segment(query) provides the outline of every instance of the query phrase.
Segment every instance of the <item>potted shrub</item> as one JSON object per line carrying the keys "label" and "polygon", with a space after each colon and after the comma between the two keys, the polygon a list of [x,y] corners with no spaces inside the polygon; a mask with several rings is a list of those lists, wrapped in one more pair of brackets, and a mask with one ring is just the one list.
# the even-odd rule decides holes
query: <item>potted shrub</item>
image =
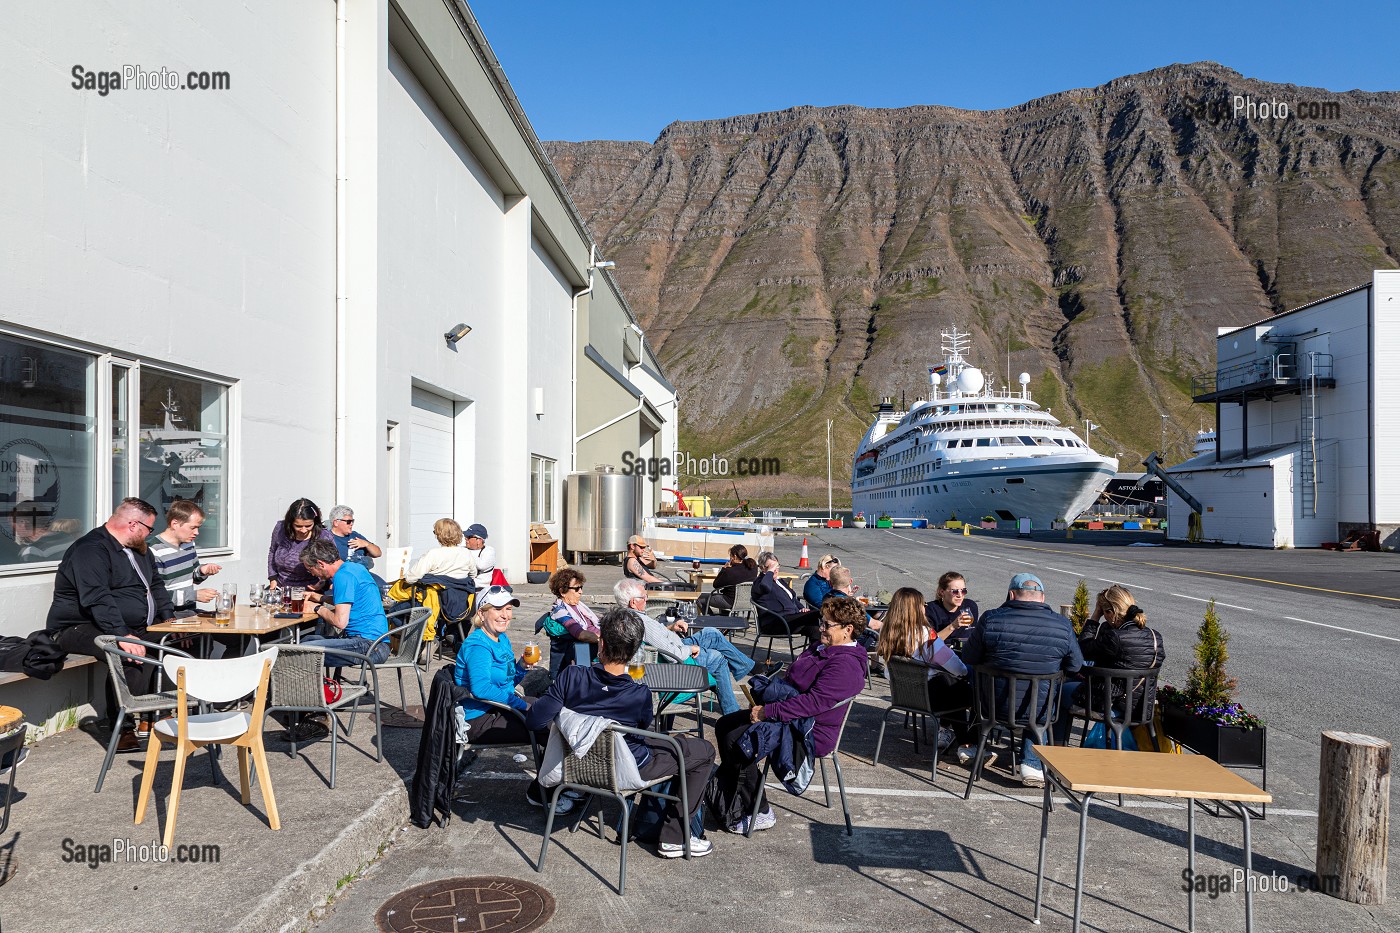
{"label": "potted shrub", "polygon": [[1226,671],[1228,634],[1220,625],[1213,600],[1207,606],[1203,622],[1198,630],[1194,662],[1188,674],[1187,686],[1183,691],[1162,683],[1156,695],[1162,703],[1163,723],[1167,735],[1187,747],[1228,767],[1263,768],[1266,751],[1266,725],[1233,699],[1237,683]]}
{"label": "potted shrub", "polygon": [[944,524],[945,529],[957,531],[962,531],[962,524],[958,519],[955,511],[952,511]]}
{"label": "potted shrub", "polygon": [[929,526],[929,522],[926,516],[920,516],[913,519],[911,523],[911,528],[916,529],[927,529]]}
{"label": "potted shrub", "polygon": [[1087,583],[1083,578],[1078,583],[1072,601],[1069,614],[1076,636],[1082,632],[1090,613],[1089,598]]}
{"label": "potted shrub", "polygon": [[981,528],[988,530],[996,530],[998,526],[996,516],[986,515],[982,517],[980,524]]}
{"label": "potted shrub", "polygon": [[853,521],[854,528],[862,529],[867,527],[867,522],[863,512],[858,512],[854,514]]}
{"label": "potted shrub", "polygon": [[1062,517],[1053,520],[1051,524],[1052,530],[1066,530],[1068,527],[1068,522]]}
{"label": "potted shrub", "polygon": [[887,529],[892,527],[892,518],[887,514],[882,513],[876,521],[876,527]]}

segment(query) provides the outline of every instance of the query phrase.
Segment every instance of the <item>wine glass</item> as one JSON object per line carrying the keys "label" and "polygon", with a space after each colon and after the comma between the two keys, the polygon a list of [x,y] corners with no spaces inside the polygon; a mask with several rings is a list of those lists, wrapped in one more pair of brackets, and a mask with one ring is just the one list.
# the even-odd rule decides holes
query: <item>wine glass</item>
{"label": "wine glass", "polygon": [[254,583],[249,585],[249,604],[252,608],[257,609],[261,607],[263,601],[262,588],[259,584]]}

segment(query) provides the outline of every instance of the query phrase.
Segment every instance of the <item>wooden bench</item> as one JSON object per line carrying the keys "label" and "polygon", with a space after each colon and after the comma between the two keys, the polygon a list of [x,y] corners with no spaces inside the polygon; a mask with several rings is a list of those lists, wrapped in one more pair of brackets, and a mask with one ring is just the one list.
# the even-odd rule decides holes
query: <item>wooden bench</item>
{"label": "wooden bench", "polygon": [[[65,661],[63,671],[69,669],[96,663],[97,659],[93,657],[84,655],[70,655]],[[0,686],[7,684],[29,679],[29,675],[19,672],[5,672],[0,674]]]}

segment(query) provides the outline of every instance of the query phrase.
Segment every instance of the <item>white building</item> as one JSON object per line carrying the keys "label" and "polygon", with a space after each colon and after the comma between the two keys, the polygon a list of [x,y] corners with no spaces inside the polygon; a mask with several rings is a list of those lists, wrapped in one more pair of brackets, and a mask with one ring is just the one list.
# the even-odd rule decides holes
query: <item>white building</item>
{"label": "white building", "polygon": [[[21,635],[44,627],[61,543],[101,522],[123,495],[143,495],[161,510],[173,496],[198,496],[207,510],[200,555],[225,567],[214,583],[265,581],[269,533],[293,499],[353,506],[360,531],[382,546],[428,548],[436,518],[483,523],[512,581],[525,578],[532,521],[562,541],[564,476],[672,442],[677,398],[562,187],[477,23],[461,0],[343,0],[313,4],[254,0],[173,15],[167,6],[23,4],[9,11],[0,51],[7,92],[0,102],[0,295],[0,624],[0,635]],[[49,697],[92,696],[91,666],[50,681]],[[36,684],[0,683],[0,700],[37,712]],[[614,375],[634,371],[647,374],[620,387]],[[455,342],[444,337],[461,323],[471,330]]]}
{"label": "white building", "polygon": [[[1202,505],[1201,536],[1204,540],[1265,547],[1315,547],[1326,541],[1338,541],[1354,530],[1379,530],[1382,546],[1400,546],[1400,489],[1392,479],[1400,473],[1400,270],[1377,270],[1370,283],[1241,328],[1222,329],[1217,337],[1217,372],[1197,382],[1195,401],[1217,405],[1217,448],[1170,468],[1167,472]],[[1169,535],[1186,539],[1191,509],[1178,494],[1168,491]]]}

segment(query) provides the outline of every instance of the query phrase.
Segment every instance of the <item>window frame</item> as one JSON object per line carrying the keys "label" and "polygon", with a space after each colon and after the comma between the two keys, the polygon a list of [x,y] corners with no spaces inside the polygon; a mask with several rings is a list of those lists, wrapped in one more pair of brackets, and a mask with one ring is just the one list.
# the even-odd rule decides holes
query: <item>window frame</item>
{"label": "window frame", "polygon": [[[126,482],[122,497],[138,495],[140,484],[139,454],[141,378],[143,368],[181,378],[196,380],[222,387],[225,410],[224,509],[227,544],[200,547],[201,555],[228,557],[235,555],[235,542],[241,532],[241,510],[234,505],[240,501],[241,484],[235,452],[241,448],[239,382],[232,378],[165,361],[53,336],[7,322],[0,322],[0,336],[91,357],[95,372],[93,434],[96,441],[88,479],[92,507],[83,534],[105,521],[119,500],[114,489],[113,432],[114,370],[126,370]],[[0,564],[0,579],[56,572],[61,560],[26,563]]]}
{"label": "window frame", "polygon": [[[553,524],[557,522],[554,505],[554,490],[557,484],[557,473],[558,459],[531,453],[530,484],[531,491],[529,507],[530,513],[529,521],[534,524]],[[542,509],[537,513],[536,505],[542,505]]]}

